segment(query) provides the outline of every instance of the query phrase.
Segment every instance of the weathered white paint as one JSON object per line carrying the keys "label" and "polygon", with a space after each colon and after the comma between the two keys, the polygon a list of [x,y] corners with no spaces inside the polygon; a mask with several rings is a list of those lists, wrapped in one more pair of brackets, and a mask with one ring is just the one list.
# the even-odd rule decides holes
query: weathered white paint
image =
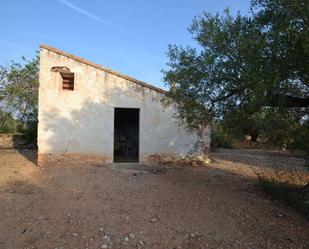
{"label": "weathered white paint", "polygon": [[[40,73],[38,141],[39,155],[52,154],[70,154],[91,155],[105,158],[110,163],[113,159],[114,107],[131,108],[140,108],[140,162],[147,162],[152,155],[161,155],[170,156],[174,159],[182,159],[186,157],[198,140],[198,136],[179,126],[173,116],[174,110],[172,106],[166,106],[161,102],[165,94],[130,81],[126,79],[68,57],[46,48],[40,47]],[[51,68],[55,66],[66,66],[75,74],[75,82],[74,91],[62,90],[62,80],[59,72],[52,72]],[[202,140],[209,146],[209,132]]]}

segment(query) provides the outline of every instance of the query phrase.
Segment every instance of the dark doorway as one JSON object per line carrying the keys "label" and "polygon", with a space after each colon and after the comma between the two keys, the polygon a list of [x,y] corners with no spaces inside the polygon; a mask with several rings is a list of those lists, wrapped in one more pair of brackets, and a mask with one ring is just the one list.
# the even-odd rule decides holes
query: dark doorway
{"label": "dark doorway", "polygon": [[114,123],[114,162],[139,162],[139,109],[125,108],[115,108]]}

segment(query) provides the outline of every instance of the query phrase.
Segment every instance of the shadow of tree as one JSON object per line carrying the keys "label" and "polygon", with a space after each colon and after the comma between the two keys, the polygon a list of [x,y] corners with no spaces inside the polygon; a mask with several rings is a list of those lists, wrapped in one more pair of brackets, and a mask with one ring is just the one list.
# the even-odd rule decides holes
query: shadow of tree
{"label": "shadow of tree", "polygon": [[271,150],[247,149],[228,149],[218,148],[213,151],[218,158],[236,163],[245,164],[258,167],[266,167],[283,170],[289,171],[293,170],[298,171],[296,170],[305,171],[306,159],[302,155],[289,153],[290,152],[284,152]]}
{"label": "shadow of tree", "polygon": [[34,164],[37,165],[38,152],[37,149],[16,149],[19,153],[21,155]]}
{"label": "shadow of tree", "polygon": [[40,192],[41,188],[37,185],[28,181],[22,180],[16,180],[7,183],[4,188],[4,192],[6,192],[14,194],[25,195],[29,195],[34,194]]}
{"label": "shadow of tree", "polygon": [[37,149],[35,144],[31,144],[27,143],[25,138],[24,135],[20,134],[0,134],[0,151],[3,150],[15,150],[17,151],[23,156],[35,164],[37,163]]}

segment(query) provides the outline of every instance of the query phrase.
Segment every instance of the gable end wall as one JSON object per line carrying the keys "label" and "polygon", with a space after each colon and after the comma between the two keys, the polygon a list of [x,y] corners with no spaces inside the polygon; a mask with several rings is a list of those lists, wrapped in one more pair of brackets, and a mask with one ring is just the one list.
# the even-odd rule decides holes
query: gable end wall
{"label": "gable end wall", "polygon": [[[51,155],[70,155],[77,158],[82,157],[93,157],[100,158],[106,162],[113,162],[114,108],[140,108],[140,162],[146,162],[156,158],[171,160],[181,160],[194,150],[194,145],[202,139],[194,133],[190,133],[178,125],[173,116],[174,110],[172,105],[166,107],[162,103],[163,93],[135,83],[129,80],[80,62],[68,57],[41,47],[40,52],[40,74],[38,139],[39,159]],[[62,90],[62,80],[59,72],[52,72],[51,68],[56,66],[68,67],[75,76],[74,91]],[[202,138],[206,145],[209,145],[210,130]]]}

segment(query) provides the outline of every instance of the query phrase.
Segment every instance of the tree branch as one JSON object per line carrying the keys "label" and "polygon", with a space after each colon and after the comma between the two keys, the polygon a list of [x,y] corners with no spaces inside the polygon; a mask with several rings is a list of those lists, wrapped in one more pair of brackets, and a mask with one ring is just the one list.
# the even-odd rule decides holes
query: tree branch
{"label": "tree branch", "polygon": [[266,96],[266,101],[265,105],[275,107],[284,107],[288,108],[299,107],[308,107],[309,105],[309,97],[305,98],[301,98],[287,95],[274,94],[270,94]]}

